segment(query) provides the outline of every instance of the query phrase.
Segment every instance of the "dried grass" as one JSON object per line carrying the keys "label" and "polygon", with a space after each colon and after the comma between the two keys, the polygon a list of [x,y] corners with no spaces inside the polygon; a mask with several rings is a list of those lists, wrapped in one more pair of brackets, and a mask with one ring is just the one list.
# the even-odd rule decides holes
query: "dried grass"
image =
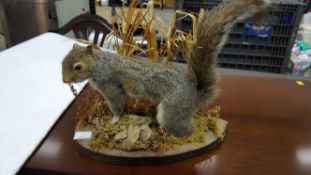
{"label": "dried grass", "polygon": [[[199,112],[194,115],[194,121],[197,127],[196,131],[192,135],[185,137],[181,138],[177,138],[168,134],[163,130],[155,125],[152,125],[153,137],[146,143],[146,150],[157,152],[161,152],[173,149],[178,145],[182,145],[188,143],[201,142],[205,141],[205,137],[208,132],[213,132],[217,137],[222,138],[223,136],[219,130],[216,124],[216,120],[219,116],[220,111],[220,107],[215,107],[205,112]],[[99,102],[94,104],[89,112],[88,119],[87,121],[84,120],[81,122],[80,129],[84,128],[88,129],[92,128],[93,132],[93,136],[89,142],[90,147],[95,150],[106,150],[113,149],[116,143],[113,138],[117,133],[121,131],[124,124],[128,122],[126,117],[122,117],[117,125],[111,124],[112,114],[109,110],[108,106],[104,102]],[[146,117],[149,117],[154,121],[155,116],[146,115]]]}
{"label": "dried grass", "polygon": [[[176,56],[179,52],[187,63],[188,61],[192,46],[196,42],[197,36],[196,38],[197,25],[203,17],[204,13],[204,9],[200,9],[198,21],[194,15],[180,10],[175,11],[173,15],[173,21],[168,30],[161,28],[160,30],[166,37],[166,39],[162,38],[159,45],[157,43],[157,32],[155,28],[155,21],[157,20],[161,22],[162,20],[154,16],[154,5],[153,1],[143,4],[143,6],[139,7],[138,6],[137,0],[132,0],[126,11],[125,5],[121,6],[121,14],[115,14],[112,18],[112,22],[118,26],[113,28],[113,31],[106,36],[107,39],[112,35],[121,39],[123,43],[119,43],[117,38],[115,40],[115,47],[118,54],[128,57],[136,58],[137,55],[142,55],[147,57],[149,61],[166,63],[171,64],[176,58]],[[185,32],[177,28],[176,27],[176,22],[186,17],[190,17],[193,25],[191,32]],[[134,40],[134,33],[139,29],[143,29],[144,33],[141,43]],[[84,39],[77,39],[81,42],[93,45],[94,48],[100,48],[94,44],[88,42],[84,36],[80,36]],[[143,48],[142,44],[145,39],[147,42],[147,48]],[[194,75],[190,66],[188,65],[190,75]],[[178,20],[177,16],[181,16]]]}
{"label": "dried grass", "polygon": [[[155,20],[161,21],[161,19],[155,18],[153,8],[154,3],[151,1],[147,4],[145,4],[145,9],[141,7],[137,8],[136,0],[132,0],[128,8],[127,13],[124,8],[125,7],[121,7],[121,14],[112,17],[118,26],[118,28],[114,28],[114,33],[124,41],[121,43],[116,42],[116,49],[119,54],[129,57],[134,57],[137,55],[145,55],[150,61],[159,62],[163,62],[170,63],[176,59],[176,54],[181,51],[183,58],[187,60],[191,51],[192,44],[196,42],[197,21],[195,16],[189,13],[178,10],[174,13],[173,17],[173,21],[167,33],[166,30],[160,30],[166,35],[166,41],[162,38],[159,47],[157,44],[157,33],[155,27]],[[187,33],[175,28],[176,23],[177,19],[177,15],[181,15],[182,18],[187,17],[191,17],[193,23],[193,27],[192,31]],[[147,40],[147,49],[143,48],[134,41],[133,37],[135,32],[138,28],[142,28],[144,31],[144,35],[143,40]]]}
{"label": "dried grass", "polygon": [[[150,8],[148,5],[145,11],[143,8],[136,8],[137,6],[137,2],[136,0],[132,0],[128,8],[127,13],[122,5],[121,9],[121,15],[119,18],[115,17],[114,18],[115,21],[118,26],[118,28],[114,28],[114,33],[124,41],[121,43],[116,43],[115,47],[118,53],[125,56],[129,57],[133,56],[135,51],[142,51],[140,52],[144,51],[138,47],[135,42],[133,36],[134,38],[134,32],[139,28],[143,26],[143,21],[147,20],[146,19],[146,15],[147,15]],[[139,10],[134,10],[137,9]]]}

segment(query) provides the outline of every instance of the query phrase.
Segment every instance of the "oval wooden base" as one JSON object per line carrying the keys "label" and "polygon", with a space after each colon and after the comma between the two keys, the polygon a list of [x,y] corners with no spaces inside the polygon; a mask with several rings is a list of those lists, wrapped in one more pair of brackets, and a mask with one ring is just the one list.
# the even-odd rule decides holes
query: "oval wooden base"
{"label": "oval wooden base", "polygon": [[[172,150],[167,151],[163,152],[156,152],[140,150],[141,151],[126,151],[115,149],[111,150],[99,151],[95,151],[91,149],[88,145],[88,140],[81,140],[75,141],[80,151],[84,154],[96,160],[102,161],[106,163],[115,164],[138,165],[167,163],[172,162],[179,161],[187,159],[201,155],[210,151],[221,143],[222,139],[217,138],[212,132],[206,134],[205,142],[199,143],[190,143],[178,146]],[[227,121],[221,120],[223,119],[218,119],[217,124],[224,136],[226,131],[227,125]]]}

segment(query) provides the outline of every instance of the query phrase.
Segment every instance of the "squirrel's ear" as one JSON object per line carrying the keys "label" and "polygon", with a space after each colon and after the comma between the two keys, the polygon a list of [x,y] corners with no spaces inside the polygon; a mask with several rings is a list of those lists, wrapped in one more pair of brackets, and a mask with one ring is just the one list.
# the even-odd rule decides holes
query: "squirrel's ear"
{"label": "squirrel's ear", "polygon": [[92,45],[88,45],[86,48],[86,54],[93,54],[93,49]]}
{"label": "squirrel's ear", "polygon": [[73,45],[73,49],[76,49],[80,47],[77,43],[74,43]]}

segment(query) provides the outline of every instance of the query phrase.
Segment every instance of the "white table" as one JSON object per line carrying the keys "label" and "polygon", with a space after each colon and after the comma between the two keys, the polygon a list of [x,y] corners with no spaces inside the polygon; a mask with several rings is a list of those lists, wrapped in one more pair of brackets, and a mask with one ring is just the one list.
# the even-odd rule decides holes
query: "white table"
{"label": "white table", "polygon": [[[68,86],[62,83],[61,70],[61,64],[62,60],[72,47],[75,41],[57,34],[50,33],[46,33],[2,52],[0,52],[0,119],[1,123],[0,130],[0,135],[1,139],[0,146],[0,175],[15,174],[32,153],[54,124],[62,113],[74,98]],[[83,85],[76,88],[80,91]]]}

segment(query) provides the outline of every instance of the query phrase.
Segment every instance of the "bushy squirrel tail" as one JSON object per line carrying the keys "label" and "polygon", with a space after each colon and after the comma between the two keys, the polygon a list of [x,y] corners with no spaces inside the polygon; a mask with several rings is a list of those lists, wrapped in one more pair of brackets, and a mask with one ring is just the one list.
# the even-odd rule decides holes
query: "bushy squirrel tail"
{"label": "bushy squirrel tail", "polygon": [[195,75],[197,79],[197,87],[199,94],[199,101],[203,103],[213,97],[215,93],[215,88],[212,86],[217,82],[217,78],[215,70],[218,55],[223,46],[226,42],[229,33],[233,26],[238,22],[245,19],[262,10],[269,5],[271,0],[231,0],[231,1],[223,3],[211,11],[206,13],[198,25],[197,30],[197,40],[194,44],[191,51],[189,61]]}

